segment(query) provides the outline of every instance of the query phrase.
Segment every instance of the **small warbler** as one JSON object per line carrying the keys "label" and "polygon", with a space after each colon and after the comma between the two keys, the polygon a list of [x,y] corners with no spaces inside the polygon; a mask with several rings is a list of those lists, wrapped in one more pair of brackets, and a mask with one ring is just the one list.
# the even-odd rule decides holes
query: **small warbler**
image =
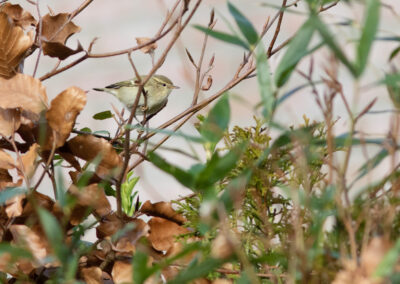
{"label": "small warbler", "polygon": [[[144,90],[146,94],[146,101],[142,92],[138,104],[135,114],[140,115],[144,114],[151,115],[158,112],[167,103],[168,97],[172,90],[180,87],[174,86],[171,80],[165,76],[161,75],[153,75],[144,86]],[[107,86],[104,88],[94,88],[94,90],[106,92],[111,94],[118,98],[130,111],[132,107],[138,91],[138,81],[135,77],[134,79],[120,82]],[[141,75],[141,79],[143,79],[147,76]]]}

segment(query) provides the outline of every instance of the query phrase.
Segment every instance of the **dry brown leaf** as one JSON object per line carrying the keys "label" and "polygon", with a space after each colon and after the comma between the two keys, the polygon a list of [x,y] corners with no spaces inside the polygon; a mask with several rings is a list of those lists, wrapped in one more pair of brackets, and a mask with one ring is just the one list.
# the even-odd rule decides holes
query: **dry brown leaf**
{"label": "dry brown leaf", "polygon": [[103,175],[107,175],[112,173],[111,170],[121,165],[121,158],[113,148],[111,144],[106,140],[102,138],[98,138],[91,135],[79,135],[68,141],[67,145],[71,153],[76,156],[82,159],[87,161],[91,161],[100,155],[101,159],[97,173],[102,176]]}
{"label": "dry brown leaf", "polygon": [[[61,147],[69,136],[72,130],[75,123],[76,118],[80,112],[84,107],[86,103],[86,93],[81,89],[77,87],[71,87],[58,94],[56,98],[52,100],[51,105],[49,109],[46,113],[46,117],[48,124],[54,132],[47,134],[48,140],[43,146],[43,150],[51,150],[53,146],[53,139],[55,139],[55,147],[57,148]],[[54,133],[55,138],[54,138],[52,133]]]}
{"label": "dry brown leaf", "polygon": [[[55,211],[53,210],[55,202],[48,196],[39,192],[35,191],[33,197],[37,206],[45,209],[50,212],[51,212]],[[28,218],[35,214],[36,210],[32,208],[32,204],[31,202],[27,202],[23,209],[22,215],[20,215],[24,218]]]}
{"label": "dry brown leaf", "polygon": [[[0,107],[4,109],[13,108],[21,108],[23,117],[25,115],[32,119],[38,119],[40,113],[47,108],[47,97],[45,88],[39,80],[28,75],[22,74],[18,74],[9,80],[0,77]],[[32,116],[28,114],[34,114]]]}
{"label": "dry brown leaf", "polygon": [[43,24],[42,31],[42,36],[45,41],[58,42],[64,44],[69,37],[75,33],[80,32],[81,28],[73,23],[72,21],[69,21],[70,14],[66,13],[60,13],[53,16],[47,13],[42,19]]}
{"label": "dry brown leaf", "polygon": [[186,218],[181,215],[174,210],[170,202],[160,202],[154,203],[154,204],[149,201],[146,201],[142,206],[139,211],[150,216],[160,217],[174,222],[180,225],[184,224],[187,221]]}
{"label": "dry brown leaf", "polygon": [[120,237],[115,242],[115,244],[112,244],[112,249],[117,252],[126,253],[132,254],[132,252],[135,252],[135,246],[137,242],[141,237],[148,236],[148,235],[150,228],[147,223],[140,219],[135,219],[130,222],[134,224],[134,228],[133,229],[126,232]]}
{"label": "dry brown leaf", "polygon": [[0,108],[0,135],[7,137],[11,136],[15,131],[17,131],[21,123],[21,113],[19,109],[6,109]]}
{"label": "dry brown leaf", "polygon": [[101,239],[105,239],[104,238],[112,235],[122,228],[124,225],[118,216],[114,213],[102,218],[102,219],[100,223],[96,228],[96,234],[97,238]]}
{"label": "dry brown leaf", "polygon": [[45,242],[43,237],[25,225],[10,225],[10,231],[13,237],[13,239],[19,246],[27,248],[31,252],[33,256],[35,261],[32,263],[35,268],[41,266],[41,262],[45,259],[48,253],[47,249],[47,245]]}
{"label": "dry brown leaf", "polygon": [[[157,47],[157,46],[156,42],[154,42],[150,44],[145,46],[140,49],[143,53],[150,53],[154,52],[154,51]],[[138,45],[140,45],[145,44],[151,40],[150,38],[144,37],[137,37],[136,40]]]}
{"label": "dry brown leaf", "polygon": [[157,217],[153,217],[148,223],[150,227],[150,234],[148,238],[152,245],[155,250],[160,251],[168,251],[173,245],[176,240],[176,237],[182,234],[188,233],[190,231],[185,228],[180,226],[175,223],[165,219]]}
{"label": "dry brown leaf", "polygon": [[26,52],[33,44],[33,38],[30,36],[25,34],[22,28],[15,25],[9,16],[5,12],[0,12],[0,55],[1,53],[0,62],[0,76],[6,78],[10,78],[16,74],[18,70],[18,67]]}
{"label": "dry brown leaf", "polygon": [[37,22],[35,18],[27,11],[23,9],[20,5],[16,4],[14,5],[10,3],[5,3],[0,7],[0,11],[6,13],[13,21],[17,26],[22,26],[20,27],[25,28],[29,26],[35,26]]}
{"label": "dry brown leaf", "polygon": [[25,194],[21,194],[13,197],[12,198],[7,200],[6,202],[6,206],[5,211],[8,217],[11,218],[17,217],[21,215],[23,211],[23,208],[22,203],[26,196]]}
{"label": "dry brown leaf", "polygon": [[331,283],[336,284],[345,284],[349,283],[362,284],[381,284],[386,283],[384,279],[376,277],[375,274],[376,269],[381,262],[388,251],[392,245],[388,241],[383,239],[379,237],[374,237],[368,245],[361,251],[360,262],[358,265],[355,261],[348,260],[344,262],[344,269],[338,272],[335,278],[335,280]]}
{"label": "dry brown leaf", "polygon": [[8,170],[1,168],[0,169],[0,190],[5,189],[3,188],[14,186],[13,180],[11,175],[9,174]]}
{"label": "dry brown leaf", "polygon": [[211,256],[215,258],[225,259],[228,258],[233,254],[234,250],[233,244],[231,243],[224,233],[220,232],[217,237],[213,240],[211,248]]}
{"label": "dry brown leaf", "polygon": [[116,261],[113,266],[111,274],[114,282],[115,284],[124,283],[132,283],[133,275],[132,266],[129,262],[117,261]]}
{"label": "dry brown leaf", "polygon": [[72,225],[76,225],[80,224],[82,220],[86,215],[89,207],[93,208],[99,217],[103,217],[111,213],[111,206],[105,194],[103,189],[96,184],[92,184],[81,189],[80,189],[74,185],[71,185],[68,191],[74,196],[77,197],[77,206],[73,210],[71,214],[70,222]]}
{"label": "dry brown leaf", "polygon": [[10,253],[6,252],[2,252],[4,253],[0,254],[0,271],[4,273],[8,273],[12,275],[13,275],[17,274],[18,270],[16,264],[12,262],[13,257]]}
{"label": "dry brown leaf", "polygon": [[12,169],[16,167],[16,164],[13,158],[7,153],[0,149],[0,168],[3,169]]}
{"label": "dry brown leaf", "polygon": [[102,270],[98,267],[90,267],[86,268],[82,268],[80,271],[81,276],[85,282],[85,283],[90,284],[101,284],[103,283],[102,278]]}
{"label": "dry brown leaf", "polygon": [[80,44],[78,44],[77,50],[73,50],[67,47],[65,44],[68,38],[72,35],[80,31],[80,27],[76,25],[71,21],[69,20],[70,14],[66,13],[61,13],[53,16],[46,14],[43,18],[42,38],[43,40],[43,53],[52,57],[56,57],[62,60],[73,54],[84,50]]}
{"label": "dry brown leaf", "polygon": [[49,56],[51,57],[55,57],[61,60],[63,60],[69,57],[70,56],[85,50],[84,49],[78,41],[78,45],[75,50],[70,48],[63,44],[58,42],[43,42],[43,46],[42,44],[44,54]]}
{"label": "dry brown leaf", "polygon": [[34,172],[36,165],[35,161],[38,154],[37,151],[39,145],[35,143],[30,148],[27,153],[26,153],[21,157],[23,165],[23,169],[20,169],[21,173],[23,171],[28,178],[30,178],[34,173]]}

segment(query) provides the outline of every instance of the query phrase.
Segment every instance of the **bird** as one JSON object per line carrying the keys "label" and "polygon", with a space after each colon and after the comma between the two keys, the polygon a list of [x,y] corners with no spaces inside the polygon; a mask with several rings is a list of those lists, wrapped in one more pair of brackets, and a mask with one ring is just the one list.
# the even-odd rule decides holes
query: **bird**
{"label": "bird", "polygon": [[[171,93],[173,89],[178,89],[179,87],[174,85],[170,79],[163,75],[159,75],[155,74],[147,81],[143,88],[146,95],[146,101],[142,91],[139,102],[134,115],[151,115],[155,114],[163,108],[167,103],[169,94]],[[139,86],[139,80],[136,78],[132,78],[134,79],[119,82],[109,85],[103,88],[93,88],[93,90],[105,92],[112,94],[122,102],[128,110],[131,110],[136,98]],[[140,75],[141,80],[145,79],[147,75]]]}

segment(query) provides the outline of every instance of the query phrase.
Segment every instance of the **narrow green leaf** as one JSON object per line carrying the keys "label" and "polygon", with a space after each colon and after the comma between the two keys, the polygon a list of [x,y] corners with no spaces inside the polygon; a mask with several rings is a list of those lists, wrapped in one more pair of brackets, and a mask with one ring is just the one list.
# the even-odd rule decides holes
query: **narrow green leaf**
{"label": "narrow green leaf", "polygon": [[359,174],[356,178],[355,181],[356,181],[363,177],[376,167],[389,155],[389,151],[385,149],[383,149],[371,158],[361,166],[358,170]]}
{"label": "narrow green leaf", "polygon": [[231,14],[234,18],[239,28],[243,35],[247,40],[250,45],[254,45],[257,43],[258,39],[258,34],[257,32],[249,20],[235,7],[232,3],[228,2],[228,8]]}
{"label": "narrow green leaf", "polygon": [[380,278],[389,276],[394,272],[395,266],[399,259],[400,255],[400,240],[399,238],[396,242],[395,246],[387,252],[383,259],[378,266],[375,271],[374,276],[375,276]]}
{"label": "narrow green leaf", "polygon": [[263,112],[264,117],[269,121],[272,116],[273,111],[275,106],[276,99],[275,94],[275,87],[270,73],[270,69],[268,61],[267,56],[264,49],[260,43],[257,47],[256,52],[257,76],[258,84],[262,102],[264,107]]}
{"label": "narrow green leaf", "polygon": [[307,48],[310,42],[315,29],[315,28],[311,20],[307,20],[298,31],[295,37],[291,41],[283,57],[276,70],[275,75],[275,82],[278,87],[280,87],[284,85],[290,77],[291,74],[300,60],[308,53]]}
{"label": "narrow green leaf", "polygon": [[150,267],[147,266],[148,260],[148,255],[141,251],[139,250],[135,252],[132,263],[134,272],[133,275],[133,283],[138,284],[144,283],[146,279],[158,270],[161,268],[156,266]]}
{"label": "narrow green leaf", "polygon": [[367,6],[366,11],[366,15],[364,21],[364,26],[360,40],[358,44],[357,51],[356,68],[357,66],[357,77],[359,77],[363,72],[366,66],[371,48],[373,42],[378,28],[379,23],[380,7],[380,0],[367,0],[366,3]]}
{"label": "narrow green leaf", "polygon": [[187,283],[188,283],[192,280],[205,276],[216,269],[226,261],[224,260],[211,258],[207,258],[206,261],[204,261],[200,263],[192,262],[192,265],[189,265],[189,267],[181,272],[172,280],[166,283],[170,284]]}
{"label": "narrow green leaf", "polygon": [[10,244],[11,243],[0,243],[0,256],[5,253],[8,253],[16,260],[20,258],[32,259],[33,257],[30,251],[27,250],[20,247],[15,246]]}
{"label": "narrow green leaf", "polygon": [[400,51],[400,46],[396,48],[391,52],[391,53],[388,60],[391,61],[395,56],[396,58],[396,56]]}
{"label": "narrow green leaf", "polygon": [[64,234],[56,218],[50,213],[46,210],[42,208],[38,208],[38,212],[41,224],[45,232],[47,238],[56,256],[62,263],[66,263],[69,253],[67,248],[64,243],[63,238]]}
{"label": "narrow green leaf", "polygon": [[112,111],[107,110],[107,111],[100,112],[95,114],[94,116],[93,114],[93,118],[97,120],[104,120],[110,118],[114,117],[113,116],[111,112]]}
{"label": "narrow green leaf", "polygon": [[209,28],[198,25],[194,25],[194,29],[195,28],[215,38],[225,42],[240,46],[248,50],[249,50],[249,45],[238,37],[239,36],[233,35],[232,35],[222,32],[209,29]]}
{"label": "narrow green leaf", "polygon": [[27,191],[27,189],[23,188],[7,188],[1,191],[0,192],[0,205],[4,205],[7,201],[8,200],[18,195],[25,194]]}
{"label": "narrow green leaf", "polygon": [[200,129],[200,133],[205,139],[213,144],[217,144],[224,135],[224,131],[228,128],[230,119],[230,109],[229,102],[227,94],[224,94],[219,100],[210,111],[207,116]]}
{"label": "narrow green leaf", "polygon": [[198,175],[196,179],[195,188],[200,190],[202,189],[206,189],[211,186],[218,181],[223,179],[236,165],[244,149],[245,144],[242,144],[229,151],[228,153],[221,157],[219,157],[218,152],[215,152],[211,158],[203,169]]}
{"label": "narrow green leaf", "polygon": [[348,59],[341,49],[334,40],[335,38],[331,33],[328,28],[320,19],[317,15],[312,15],[309,20],[312,24],[314,28],[318,31],[322,38],[324,42],[332,51],[339,60],[348,68],[351,73],[356,77],[357,73],[356,69]]}
{"label": "narrow green leaf", "polygon": [[172,165],[158,155],[151,151],[148,155],[149,160],[156,166],[162,170],[170,174],[176,178],[180,183],[189,188],[192,188],[194,184],[194,177],[193,175],[178,167]]}

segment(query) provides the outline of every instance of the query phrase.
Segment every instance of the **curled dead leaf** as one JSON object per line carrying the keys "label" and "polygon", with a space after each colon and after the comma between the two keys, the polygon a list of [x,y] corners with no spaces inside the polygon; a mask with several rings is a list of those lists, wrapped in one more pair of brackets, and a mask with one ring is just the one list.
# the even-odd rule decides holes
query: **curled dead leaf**
{"label": "curled dead leaf", "polygon": [[77,87],[70,87],[59,94],[56,98],[52,100],[50,108],[46,113],[46,117],[48,124],[53,131],[49,131],[46,142],[43,146],[43,150],[51,150],[54,144],[56,148],[62,147],[69,136],[73,128],[77,116],[84,107],[86,103],[86,93],[81,89]]}
{"label": "curled dead leaf", "polygon": [[128,262],[118,261],[116,261],[113,266],[111,274],[114,282],[115,284],[124,283],[132,283],[133,275],[132,265]]}
{"label": "curled dead leaf", "polygon": [[0,76],[4,78],[10,78],[15,75],[18,71],[18,67],[21,61],[24,57],[28,49],[32,46],[33,42],[33,38],[28,35],[26,35],[21,27],[15,25],[9,16],[5,12],[0,12],[0,55],[1,53],[0,62]]}
{"label": "curled dead leaf", "polygon": [[13,158],[7,153],[0,149],[0,168],[2,169],[6,169],[6,170],[15,168],[16,166],[16,164]]}
{"label": "curled dead leaf", "polygon": [[83,49],[79,44],[77,49],[75,50],[68,48],[65,44],[68,38],[82,29],[73,23],[70,19],[70,14],[66,13],[61,13],[53,16],[47,13],[42,19],[43,26],[42,29],[43,53],[52,57],[56,57],[62,60],[75,53],[82,51]]}
{"label": "curled dead leaf", "polygon": [[17,217],[21,215],[23,211],[23,208],[22,203],[26,196],[25,194],[21,194],[23,195],[18,195],[11,198],[12,199],[7,200],[6,205],[5,211],[8,217],[8,218],[12,218]]}
{"label": "curled dead leaf", "polygon": [[111,206],[105,194],[103,189],[96,184],[92,184],[81,189],[72,184],[68,190],[71,194],[77,198],[77,205],[73,210],[71,214],[70,223],[73,225],[77,225],[81,223],[81,222],[88,212],[88,207],[93,208],[96,214],[101,218],[111,213]]}
{"label": "curled dead leaf", "polygon": [[38,120],[41,112],[47,108],[47,97],[45,88],[39,80],[28,75],[22,74],[16,74],[13,78],[9,79],[0,78],[0,107],[4,109],[21,108],[21,112],[22,116],[25,116],[32,120]]}
{"label": "curled dead leaf", "polygon": [[26,225],[10,225],[10,231],[13,237],[14,242],[21,246],[21,247],[26,248],[31,252],[34,258],[32,265],[36,268],[41,266],[43,261],[48,255],[47,245],[44,239],[41,235],[34,231]]}
{"label": "curled dead leaf", "polygon": [[70,152],[77,157],[87,161],[91,161],[100,156],[101,158],[98,169],[97,173],[101,176],[105,176],[114,173],[112,170],[120,166],[121,162],[121,158],[120,157],[110,143],[106,140],[102,138],[95,137],[91,135],[80,135],[75,137],[67,142],[67,146]]}
{"label": "curled dead leaf", "polygon": [[172,207],[171,203],[169,202],[160,202],[154,203],[154,204],[149,201],[146,201],[142,206],[139,211],[150,216],[160,217],[174,222],[180,225],[184,224],[187,221],[185,217],[175,211]]}
{"label": "curled dead leaf", "polygon": [[45,41],[58,42],[64,44],[70,36],[78,32],[80,32],[81,28],[73,23],[73,22],[69,20],[70,14],[66,13],[60,13],[53,16],[47,13],[42,19],[43,24],[42,31],[42,36]]}
{"label": "curled dead leaf", "polygon": [[153,248],[158,251],[168,251],[173,245],[176,241],[176,237],[182,234],[185,234],[189,232],[189,230],[176,224],[177,223],[161,218],[157,217],[153,217],[148,223],[150,227],[150,234],[148,238]]}
{"label": "curled dead leaf", "polygon": [[140,219],[133,219],[130,224],[134,224],[133,229],[129,230],[120,236],[112,245],[112,249],[117,252],[122,253],[128,253],[128,255],[131,255],[134,251],[135,253],[135,247],[138,240],[142,237],[148,236],[148,235],[150,228],[147,223]]}
{"label": "curled dead leaf", "polygon": [[0,11],[5,13],[13,20],[14,24],[23,28],[25,28],[29,26],[35,26],[37,22],[35,18],[27,11],[23,9],[20,5],[16,4],[6,3],[0,7]]}
{"label": "curled dead leaf", "polygon": [[0,135],[7,137],[11,136],[15,131],[17,131],[21,123],[21,114],[20,109],[6,109],[0,108]]}
{"label": "curled dead leaf", "polygon": [[28,152],[23,155],[22,154],[21,160],[22,158],[23,169],[19,169],[20,171],[25,173],[25,177],[26,175],[29,179],[34,173],[35,167],[36,166],[35,161],[38,154],[37,152],[38,148],[39,145],[35,143],[29,148]]}
{"label": "curled dead leaf", "polygon": [[225,259],[230,257],[233,253],[234,249],[233,245],[223,232],[220,232],[217,237],[213,240],[211,248],[211,256],[215,258]]}
{"label": "curled dead leaf", "polygon": [[103,283],[102,278],[102,270],[98,267],[87,267],[89,268],[84,268],[80,269],[80,274],[84,281],[88,284],[101,284]]}
{"label": "curled dead leaf", "polygon": [[[154,42],[145,46],[140,49],[143,53],[153,53],[157,46],[156,42]],[[152,39],[145,37],[137,37],[136,40],[138,45],[142,45],[147,43]]]}
{"label": "curled dead leaf", "polygon": [[12,176],[9,173],[7,169],[0,168],[0,190],[1,190],[7,187],[16,186],[13,182]]}
{"label": "curled dead leaf", "polygon": [[81,44],[78,41],[78,45],[76,49],[72,49],[68,47],[62,43],[58,42],[43,42],[43,51],[45,55],[47,55],[51,57],[55,57],[61,60],[63,60],[67,58],[72,55],[76,54],[84,50]]}

